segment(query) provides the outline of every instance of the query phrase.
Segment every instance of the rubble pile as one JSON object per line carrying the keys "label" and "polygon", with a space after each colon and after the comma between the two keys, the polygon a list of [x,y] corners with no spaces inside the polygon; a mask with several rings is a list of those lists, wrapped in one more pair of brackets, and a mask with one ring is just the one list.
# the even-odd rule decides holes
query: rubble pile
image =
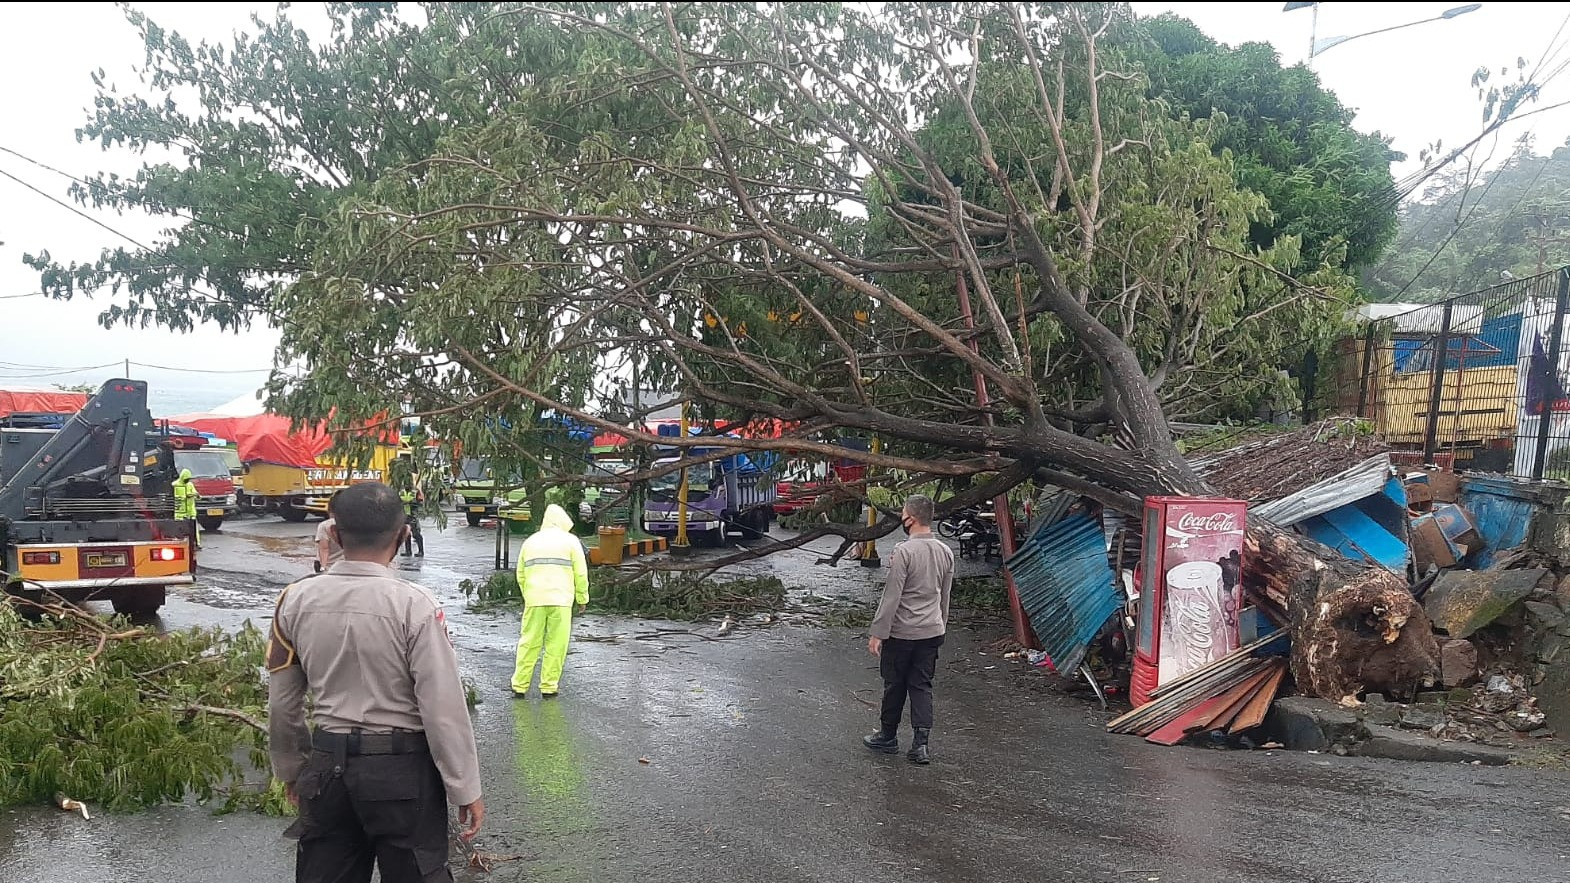
{"label": "rubble pile", "polygon": [[1237,446],[1193,464],[1218,492],[1231,498],[1257,503],[1281,499],[1389,450],[1387,443],[1361,431],[1360,420],[1337,419],[1319,422],[1292,432]]}
{"label": "rubble pile", "polygon": [[[1264,723],[1263,736],[1290,745],[1374,756],[1504,763],[1515,749],[1539,745],[1570,727],[1570,561],[1558,559],[1570,545],[1570,486],[1487,475],[1466,475],[1397,457],[1357,421],[1335,420],[1241,446],[1194,464],[1219,493],[1248,503],[1241,618],[1252,614],[1257,628],[1230,645],[1232,653],[1169,678],[1165,669],[1133,692],[1136,708],[1111,722],[1108,729],[1166,744],[1254,727],[1256,715],[1238,715],[1284,694],[1284,711]],[[1125,569],[1117,580],[1129,591],[1124,629],[1134,629],[1144,587]],[[1163,633],[1190,627],[1191,610],[1173,610],[1149,607]],[[1142,542],[1188,543],[1188,527],[1167,524]],[[1291,671],[1280,662],[1290,643]]]}

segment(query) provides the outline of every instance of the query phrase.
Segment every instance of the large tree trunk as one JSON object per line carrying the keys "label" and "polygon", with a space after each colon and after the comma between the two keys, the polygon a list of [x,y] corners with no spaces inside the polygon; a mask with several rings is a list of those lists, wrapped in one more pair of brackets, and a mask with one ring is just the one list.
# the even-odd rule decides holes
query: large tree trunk
{"label": "large tree trunk", "polygon": [[1299,693],[1340,701],[1367,691],[1406,697],[1422,686],[1432,686],[1439,672],[1439,649],[1429,620],[1404,579],[1375,566],[1356,564],[1307,539],[1266,525],[1256,525],[1248,531],[1247,583],[1255,594],[1284,610],[1292,642],[1291,670]]}

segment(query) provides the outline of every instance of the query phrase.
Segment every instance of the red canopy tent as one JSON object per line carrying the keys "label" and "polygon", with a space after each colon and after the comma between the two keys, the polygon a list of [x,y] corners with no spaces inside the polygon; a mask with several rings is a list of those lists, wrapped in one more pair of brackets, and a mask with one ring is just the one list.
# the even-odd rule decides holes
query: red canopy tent
{"label": "red canopy tent", "polygon": [[[228,416],[212,414],[197,414],[170,417],[168,422],[234,442],[240,459],[244,463],[261,462],[299,468],[312,468],[318,465],[318,458],[332,446],[334,438],[320,425],[294,429],[289,418],[277,415]],[[394,427],[381,432],[383,443],[397,445],[400,437]]]}
{"label": "red canopy tent", "polygon": [[52,391],[25,390],[0,390],[0,417],[5,417],[15,413],[33,413],[74,414],[84,406],[89,398],[87,393]]}
{"label": "red canopy tent", "polygon": [[300,468],[315,468],[319,456],[331,446],[332,438],[318,427],[292,429],[290,418],[269,414],[238,417],[210,415],[186,415],[168,418],[171,423],[213,435],[234,442],[241,461],[245,463],[261,462]]}

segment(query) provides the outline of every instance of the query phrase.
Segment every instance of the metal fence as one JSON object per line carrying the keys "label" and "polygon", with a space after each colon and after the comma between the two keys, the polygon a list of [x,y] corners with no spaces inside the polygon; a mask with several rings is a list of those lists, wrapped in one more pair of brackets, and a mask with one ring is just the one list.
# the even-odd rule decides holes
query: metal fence
{"label": "metal fence", "polygon": [[1369,320],[1361,336],[1342,341],[1337,362],[1336,403],[1339,411],[1370,419],[1378,432],[1409,461],[1532,478],[1570,478],[1570,335],[1566,328],[1570,305],[1569,267],[1427,305],[1371,304],[1363,308]]}

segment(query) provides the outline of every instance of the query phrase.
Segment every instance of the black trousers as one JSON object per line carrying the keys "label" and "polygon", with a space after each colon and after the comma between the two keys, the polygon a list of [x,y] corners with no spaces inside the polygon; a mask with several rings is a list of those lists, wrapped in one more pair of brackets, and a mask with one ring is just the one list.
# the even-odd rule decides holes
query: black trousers
{"label": "black trousers", "polygon": [[412,544],[417,543],[420,555],[424,556],[424,541],[418,516],[412,515],[406,515],[406,523],[411,529],[410,537],[405,540],[403,553],[406,558],[413,553]]}
{"label": "black trousers", "polygon": [[453,878],[447,866],[449,851],[448,805],[441,777],[429,752],[341,757],[315,750],[295,786],[301,802],[296,870],[296,883],[370,883],[374,864],[383,883],[450,883]]}
{"label": "black trousers", "polygon": [[933,724],[932,684],[939,652],[943,639],[942,635],[931,638],[915,640],[890,638],[883,642],[880,657],[880,672],[885,684],[881,716],[883,732],[892,735],[898,731],[908,695],[911,711],[910,716],[912,727],[918,729],[930,729]]}

